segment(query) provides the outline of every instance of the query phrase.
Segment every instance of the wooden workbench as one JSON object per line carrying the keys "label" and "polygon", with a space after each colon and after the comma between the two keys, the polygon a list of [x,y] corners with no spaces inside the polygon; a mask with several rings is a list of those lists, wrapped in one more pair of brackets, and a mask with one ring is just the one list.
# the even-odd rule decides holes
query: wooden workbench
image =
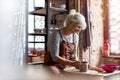
{"label": "wooden workbench", "polygon": [[96,71],[88,70],[88,72],[80,72],[79,70],[75,70],[75,68],[73,69],[66,69],[64,75],[63,75],[65,79],[66,80],[120,80],[120,71],[118,70],[112,73],[104,73],[106,72],[102,73]]}

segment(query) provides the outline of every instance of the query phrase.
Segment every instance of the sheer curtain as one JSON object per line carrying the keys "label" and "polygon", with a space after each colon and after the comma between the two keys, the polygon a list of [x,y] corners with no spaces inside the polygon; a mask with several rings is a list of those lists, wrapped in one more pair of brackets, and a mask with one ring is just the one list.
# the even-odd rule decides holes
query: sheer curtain
{"label": "sheer curtain", "polygon": [[21,66],[23,63],[23,58],[25,54],[25,44],[26,38],[25,34],[26,34],[26,8],[27,10],[26,5],[26,0],[0,0],[0,29],[1,27],[0,32],[0,65],[14,65]]}

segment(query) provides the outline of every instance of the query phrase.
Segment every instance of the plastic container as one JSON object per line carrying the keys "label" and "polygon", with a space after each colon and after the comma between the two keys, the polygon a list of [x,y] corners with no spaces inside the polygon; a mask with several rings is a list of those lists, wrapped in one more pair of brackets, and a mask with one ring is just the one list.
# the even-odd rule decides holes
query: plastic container
{"label": "plastic container", "polygon": [[110,54],[109,42],[108,44],[107,40],[104,44],[104,56],[108,57]]}

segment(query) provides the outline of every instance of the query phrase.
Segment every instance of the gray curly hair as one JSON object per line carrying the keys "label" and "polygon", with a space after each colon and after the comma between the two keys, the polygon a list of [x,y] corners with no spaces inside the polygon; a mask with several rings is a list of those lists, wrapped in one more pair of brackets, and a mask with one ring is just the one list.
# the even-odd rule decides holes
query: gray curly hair
{"label": "gray curly hair", "polygon": [[70,11],[66,18],[64,22],[64,26],[66,26],[69,22],[78,23],[76,24],[81,24],[81,29],[84,30],[86,29],[86,24],[85,17],[81,14],[78,12],[77,13],[75,9],[73,9],[71,10]]}

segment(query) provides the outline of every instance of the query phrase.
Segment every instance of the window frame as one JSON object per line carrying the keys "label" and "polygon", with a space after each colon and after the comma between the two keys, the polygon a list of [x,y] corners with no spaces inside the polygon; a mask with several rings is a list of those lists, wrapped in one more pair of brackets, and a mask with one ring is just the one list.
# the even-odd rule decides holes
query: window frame
{"label": "window frame", "polygon": [[[110,36],[109,29],[109,25],[110,27],[109,23],[110,25],[109,20],[109,15],[110,17],[109,12],[109,0],[103,0],[104,5],[103,3],[104,9],[103,7],[104,12],[103,10],[104,17],[103,20],[104,26],[103,30],[104,28],[104,42],[107,41],[109,41],[109,36],[110,38],[109,34]],[[114,57],[112,58],[119,57],[120,59],[120,54],[116,54],[112,53],[111,52],[110,50],[110,56]]]}

